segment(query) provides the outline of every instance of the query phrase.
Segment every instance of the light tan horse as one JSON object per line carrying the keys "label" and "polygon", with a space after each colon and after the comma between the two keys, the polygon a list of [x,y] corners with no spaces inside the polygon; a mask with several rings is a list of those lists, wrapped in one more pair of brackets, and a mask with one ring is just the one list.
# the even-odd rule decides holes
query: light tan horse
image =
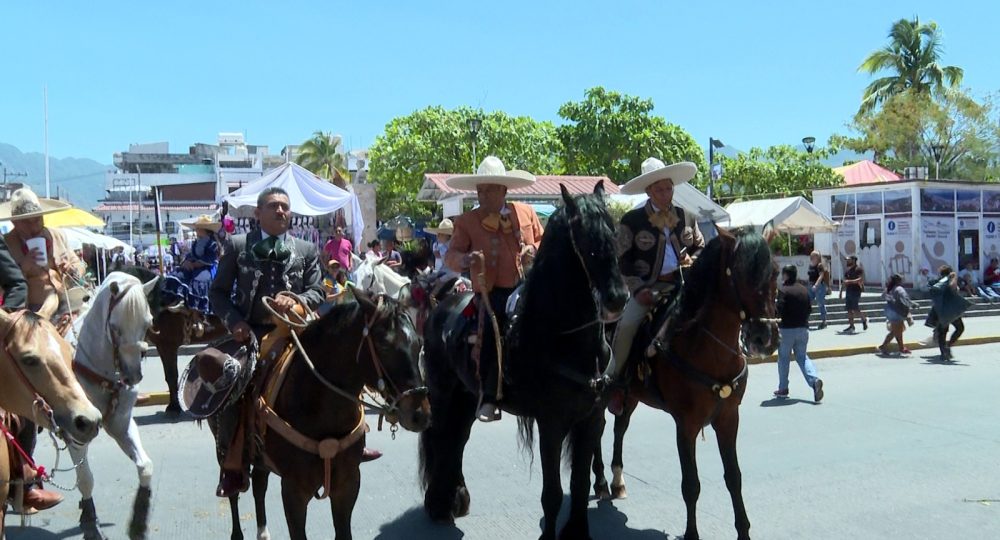
{"label": "light tan horse", "polygon": [[[54,326],[31,312],[21,311],[11,314],[0,309],[0,408],[31,420],[40,426],[52,430],[70,446],[85,445],[97,435],[102,415],[89,401],[73,373],[71,366],[73,355],[72,348],[59,334]],[[8,453],[13,452],[3,440],[0,446],[0,538],[2,538],[5,503],[11,486]]]}

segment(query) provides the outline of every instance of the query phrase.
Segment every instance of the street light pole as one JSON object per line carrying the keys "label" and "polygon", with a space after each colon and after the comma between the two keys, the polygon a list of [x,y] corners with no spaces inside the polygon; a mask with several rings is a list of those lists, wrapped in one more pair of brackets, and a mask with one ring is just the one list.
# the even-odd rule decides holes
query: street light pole
{"label": "street light pole", "polygon": [[941,144],[931,144],[931,149],[935,162],[936,166],[935,173],[935,180],[940,180],[939,173],[940,162],[943,156],[944,146]]}
{"label": "street light pole", "polygon": [[472,169],[472,173],[476,173],[477,161],[476,149],[478,134],[480,130],[482,121],[479,117],[474,117],[468,120],[469,129],[472,141],[472,154],[473,158]]}
{"label": "street light pole", "polygon": [[808,154],[812,154],[814,150],[816,138],[808,135],[807,137],[802,138],[802,142]]}

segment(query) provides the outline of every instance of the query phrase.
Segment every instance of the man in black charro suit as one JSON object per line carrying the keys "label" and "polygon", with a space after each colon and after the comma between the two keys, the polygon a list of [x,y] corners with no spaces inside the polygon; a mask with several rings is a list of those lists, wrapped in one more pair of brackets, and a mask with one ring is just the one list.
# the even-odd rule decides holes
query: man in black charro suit
{"label": "man in black charro suit", "polygon": [[[612,379],[618,378],[624,368],[636,333],[643,320],[660,297],[675,293],[680,283],[680,269],[690,265],[694,256],[704,247],[704,239],[698,228],[693,215],[688,215],[679,207],[673,205],[674,186],[690,181],[698,170],[691,162],[682,162],[666,166],[657,158],[649,158],[642,163],[642,173],[621,187],[622,194],[647,194],[650,200],[641,208],[634,209],[625,214],[619,227],[617,241],[620,268],[631,294],[617,328],[612,347],[612,359],[605,373]],[[613,414],[620,414],[623,406],[623,396],[620,390],[614,390],[608,407]]]}

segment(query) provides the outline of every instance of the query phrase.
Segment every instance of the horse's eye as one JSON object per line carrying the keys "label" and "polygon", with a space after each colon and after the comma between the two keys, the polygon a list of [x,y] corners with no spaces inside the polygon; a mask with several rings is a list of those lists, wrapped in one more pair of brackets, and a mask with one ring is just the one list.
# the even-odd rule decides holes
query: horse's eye
{"label": "horse's eye", "polygon": [[21,357],[21,363],[28,367],[35,367],[41,363],[41,359],[37,356],[32,354],[28,354]]}

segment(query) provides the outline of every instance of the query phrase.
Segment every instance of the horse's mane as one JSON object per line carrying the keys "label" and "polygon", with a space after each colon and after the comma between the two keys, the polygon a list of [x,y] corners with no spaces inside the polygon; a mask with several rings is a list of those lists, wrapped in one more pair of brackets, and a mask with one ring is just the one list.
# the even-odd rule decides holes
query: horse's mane
{"label": "horse's mane", "polygon": [[[690,271],[685,273],[685,281],[680,303],[681,315],[680,320],[686,322],[693,321],[701,309],[717,292],[722,252],[722,238],[718,236],[710,241],[700,253]],[[737,229],[731,232],[739,243],[732,266],[734,276],[741,276],[749,284],[757,286],[763,283],[770,273],[772,263],[767,242],[758,234],[750,229]]]}
{"label": "horse's mane", "polygon": [[138,324],[150,317],[149,306],[142,287],[143,282],[136,276],[122,272],[111,272],[95,292],[95,304],[91,311],[98,310],[103,313],[101,319],[107,318],[109,301],[102,301],[102,294],[106,296],[112,294],[103,292],[110,289],[111,282],[116,282],[121,290],[130,285],[119,303],[120,316],[119,321],[133,321]]}
{"label": "horse's mane", "polygon": [[350,325],[355,319],[360,308],[358,303],[354,302],[348,302],[341,304],[333,304],[327,312],[323,314],[320,318],[308,325],[302,333],[302,337],[303,341],[321,341],[329,338],[329,334],[338,332]]}
{"label": "horse's mane", "polygon": [[[570,224],[565,205],[561,205],[553,213],[549,219],[531,270],[528,275],[539,274],[549,274],[552,269],[563,269],[570,266],[579,267],[580,263],[572,252],[571,243],[569,238]],[[581,228],[588,231],[595,230],[596,220],[607,220],[609,228],[614,231],[614,227],[606,210],[602,207],[603,203],[598,196],[588,194],[573,197],[580,217],[584,222]],[[530,288],[552,285],[539,283],[531,287],[532,280],[528,280],[525,295],[529,294]]]}
{"label": "horse's mane", "polygon": [[[147,283],[152,280],[156,279],[161,276],[149,269],[141,266],[133,265],[126,265],[117,271],[137,277],[143,283]],[[156,286],[148,299],[149,309],[154,316],[160,311],[162,300],[159,286]]]}

